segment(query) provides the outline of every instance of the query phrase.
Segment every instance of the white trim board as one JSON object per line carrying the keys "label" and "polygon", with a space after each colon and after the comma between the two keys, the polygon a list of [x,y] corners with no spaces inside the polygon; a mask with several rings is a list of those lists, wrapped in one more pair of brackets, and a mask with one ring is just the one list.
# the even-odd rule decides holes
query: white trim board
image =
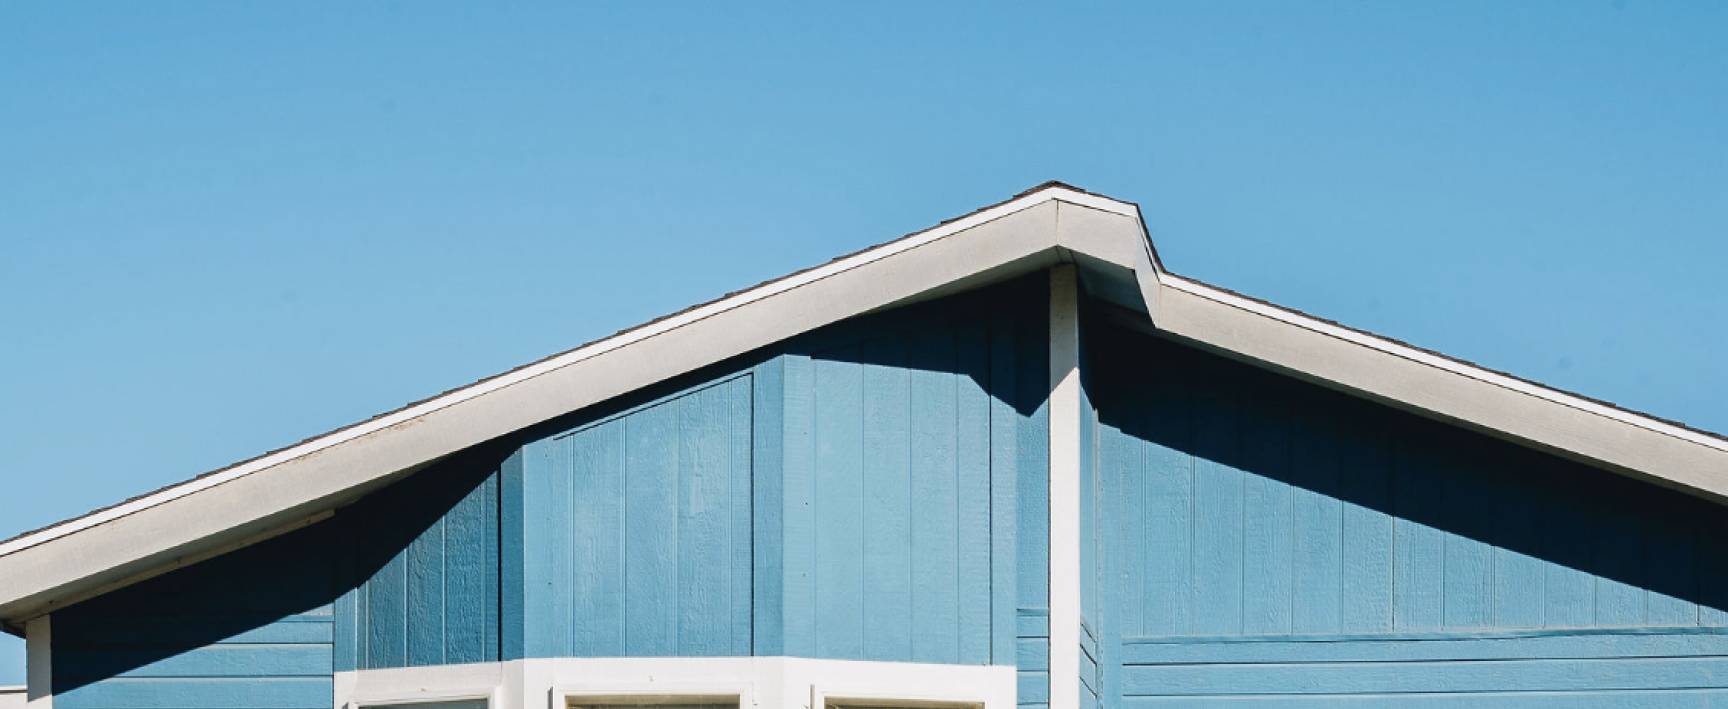
{"label": "white trim board", "polygon": [[1728,441],[1469,365],[1243,297],[1162,271],[1136,206],[1053,183],[921,232],[770,282],[268,455],[0,544],[0,622],[15,626],[79,594],[122,583],[183,559],[274,530],[335,506],[441,456],[856,315],[1069,262],[1114,289],[1109,297],[1149,315],[1154,329],[1439,419],[1473,426],[1530,446],[1566,455],[1721,501],[1728,500]]}
{"label": "white trim board", "polygon": [[31,619],[26,625],[26,706],[30,709],[53,709],[52,660],[52,615],[44,615]]}
{"label": "white trim board", "polygon": [[1050,270],[1049,286],[1048,505],[1049,522],[1048,617],[1048,672],[1050,709],[1078,709],[1080,685],[1081,601],[1081,455],[1080,326],[1078,273],[1073,265],[1065,264]]}
{"label": "white trim board", "polygon": [[388,704],[488,697],[493,709],[562,709],[570,699],[592,698],[600,703],[627,705],[660,698],[738,698],[741,709],[812,709],[825,697],[871,697],[911,706],[932,702],[969,705],[985,709],[1014,709],[1017,678],[1014,667],[765,657],[667,658],[550,658],[474,664],[337,672],[334,706],[338,709]]}
{"label": "white trim board", "polygon": [[1624,423],[1728,453],[1728,441],[1697,431],[1607,405],[1483,368],[1474,366],[1427,351],[1244,297],[1216,287],[1170,274],[1163,274],[1162,281],[1167,287],[1342,340],[1408,359],[1412,361]]}
{"label": "white trim board", "polygon": [[534,377],[678,328],[688,324],[917,247],[1035,205],[1058,199],[1124,215],[1135,214],[1126,204],[1060,187],[1037,191],[822,266],[771,281],[739,293],[618,334],[352,426],[343,428],[273,453],[0,544],[0,556],[35,545],[250,474],[403,423],[426,414],[528,380]]}

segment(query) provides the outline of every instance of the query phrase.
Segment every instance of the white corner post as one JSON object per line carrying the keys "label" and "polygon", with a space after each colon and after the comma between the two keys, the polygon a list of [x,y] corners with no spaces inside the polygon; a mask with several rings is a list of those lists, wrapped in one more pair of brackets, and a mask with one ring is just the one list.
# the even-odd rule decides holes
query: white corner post
{"label": "white corner post", "polygon": [[1049,339],[1050,392],[1048,411],[1049,433],[1049,664],[1049,709],[1078,709],[1079,693],[1081,613],[1080,522],[1080,355],[1077,271],[1073,264],[1062,264],[1050,270]]}
{"label": "white corner post", "polygon": [[52,674],[52,638],[51,615],[44,615],[28,621],[25,626],[26,640],[26,709],[52,709],[53,703]]}

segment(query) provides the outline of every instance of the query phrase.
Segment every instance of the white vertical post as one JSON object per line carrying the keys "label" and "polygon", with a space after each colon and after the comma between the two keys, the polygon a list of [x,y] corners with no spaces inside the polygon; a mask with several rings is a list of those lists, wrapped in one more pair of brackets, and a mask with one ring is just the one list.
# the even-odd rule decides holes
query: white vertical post
{"label": "white vertical post", "polygon": [[26,674],[27,678],[26,701],[27,709],[52,709],[53,701],[52,674],[52,638],[51,615],[44,615],[26,622]]}
{"label": "white vertical post", "polygon": [[1075,266],[1063,263],[1050,271],[1049,353],[1050,389],[1048,413],[1049,427],[1049,709],[1078,709],[1079,697],[1081,597],[1080,578],[1080,411],[1078,286]]}

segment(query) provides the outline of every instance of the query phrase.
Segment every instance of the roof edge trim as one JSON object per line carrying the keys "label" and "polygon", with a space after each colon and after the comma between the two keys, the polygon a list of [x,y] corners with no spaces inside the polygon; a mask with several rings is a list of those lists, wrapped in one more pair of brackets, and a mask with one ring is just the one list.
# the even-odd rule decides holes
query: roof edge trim
{"label": "roof edge trim", "polygon": [[301,458],[485,394],[496,391],[719,314],[924,245],[950,235],[1052,201],[1064,201],[1139,219],[1139,211],[1136,205],[1050,181],[1007,200],[816,267],[785,276],[658,320],[649,322],[506,373],[481,380],[363,422],[329,432],[280,450],[105,508],[0,543],[0,558],[30,548]]}
{"label": "roof edge trim", "polygon": [[1161,272],[1158,277],[1162,285],[1203,298],[1452,373],[1612,420],[1723,452],[1728,452],[1728,440],[1591,400],[1559,390],[1445,357],[1425,350],[1330,322],[1166,272]]}

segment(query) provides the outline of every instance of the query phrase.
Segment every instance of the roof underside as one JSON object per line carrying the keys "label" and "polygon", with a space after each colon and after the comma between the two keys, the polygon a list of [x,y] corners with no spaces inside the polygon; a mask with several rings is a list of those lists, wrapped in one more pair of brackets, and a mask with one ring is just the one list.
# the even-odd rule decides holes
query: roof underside
{"label": "roof underside", "polygon": [[991,206],[813,268],[775,279],[381,415],[40,530],[0,542],[0,623],[17,629],[28,617],[309,522],[446,454],[858,314],[964,290],[1066,262],[1079,264],[1089,292],[1126,308],[1139,326],[1290,375],[1718,501],[1728,500],[1728,438],[1538,384],[1172,274],[1161,265],[1135,205],[1051,182]]}

